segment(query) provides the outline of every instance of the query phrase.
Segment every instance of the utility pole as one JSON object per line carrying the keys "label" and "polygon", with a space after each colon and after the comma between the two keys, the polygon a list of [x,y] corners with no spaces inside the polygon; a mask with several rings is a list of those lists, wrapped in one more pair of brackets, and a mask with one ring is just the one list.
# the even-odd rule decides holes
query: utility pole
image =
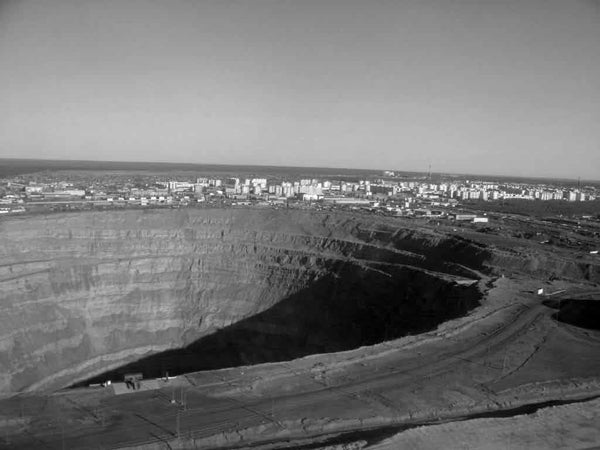
{"label": "utility pole", "polygon": [[180,398],[180,402],[183,410],[185,411],[187,408],[187,392],[184,387],[181,387]]}

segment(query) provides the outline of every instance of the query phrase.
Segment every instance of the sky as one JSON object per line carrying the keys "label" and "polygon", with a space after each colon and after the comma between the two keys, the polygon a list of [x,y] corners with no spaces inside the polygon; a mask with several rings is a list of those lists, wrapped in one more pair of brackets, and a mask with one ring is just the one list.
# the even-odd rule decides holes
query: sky
{"label": "sky", "polygon": [[133,0],[0,0],[0,157],[143,161],[336,167],[427,171],[429,163],[433,172],[600,179],[600,2],[579,0]]}

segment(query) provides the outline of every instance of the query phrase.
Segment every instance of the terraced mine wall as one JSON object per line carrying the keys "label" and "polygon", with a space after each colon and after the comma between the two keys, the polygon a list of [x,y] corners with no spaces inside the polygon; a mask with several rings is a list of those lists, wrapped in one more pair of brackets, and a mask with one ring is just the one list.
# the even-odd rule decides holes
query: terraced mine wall
{"label": "terraced mine wall", "polygon": [[98,376],[140,368],[145,376],[288,359],[312,353],[344,350],[434,328],[441,322],[464,314],[476,306],[481,295],[476,288],[456,284],[456,278],[473,277],[473,271],[490,270],[485,264],[494,256],[484,246],[451,236],[398,226],[393,220],[301,211],[242,209],[70,212],[0,220],[0,395],[7,396],[22,391],[59,389]]}

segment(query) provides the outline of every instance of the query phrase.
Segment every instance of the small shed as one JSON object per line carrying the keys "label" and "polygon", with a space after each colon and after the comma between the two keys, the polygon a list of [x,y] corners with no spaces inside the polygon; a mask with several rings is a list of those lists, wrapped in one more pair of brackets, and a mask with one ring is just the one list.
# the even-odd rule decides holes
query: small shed
{"label": "small shed", "polygon": [[141,383],[142,378],[143,380],[143,374],[141,373],[129,373],[124,375],[124,381],[128,389],[131,389],[136,390],[140,389]]}

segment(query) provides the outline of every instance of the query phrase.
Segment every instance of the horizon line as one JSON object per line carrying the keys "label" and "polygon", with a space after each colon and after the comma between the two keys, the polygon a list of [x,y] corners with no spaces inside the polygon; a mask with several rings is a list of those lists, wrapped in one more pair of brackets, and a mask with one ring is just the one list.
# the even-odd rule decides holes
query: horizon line
{"label": "horizon line", "polygon": [[[11,157],[0,157],[0,161],[38,161],[96,163],[135,164],[137,163],[146,164],[183,165],[225,166],[227,167],[274,168],[305,169],[321,169],[352,171],[379,172],[389,171],[393,172],[423,174],[427,174],[427,171],[391,169],[393,168],[379,169],[344,167],[322,166],[293,166],[262,164],[207,163],[197,162],[134,160],[108,160],[86,159],[43,158],[37,158],[23,157],[19,158]],[[475,176],[490,178],[495,177],[522,179],[532,179],[580,182],[592,182],[599,183],[600,179],[571,178],[562,176],[545,176],[541,175],[529,176],[500,174],[468,173],[435,171],[430,174],[470,177]]]}

